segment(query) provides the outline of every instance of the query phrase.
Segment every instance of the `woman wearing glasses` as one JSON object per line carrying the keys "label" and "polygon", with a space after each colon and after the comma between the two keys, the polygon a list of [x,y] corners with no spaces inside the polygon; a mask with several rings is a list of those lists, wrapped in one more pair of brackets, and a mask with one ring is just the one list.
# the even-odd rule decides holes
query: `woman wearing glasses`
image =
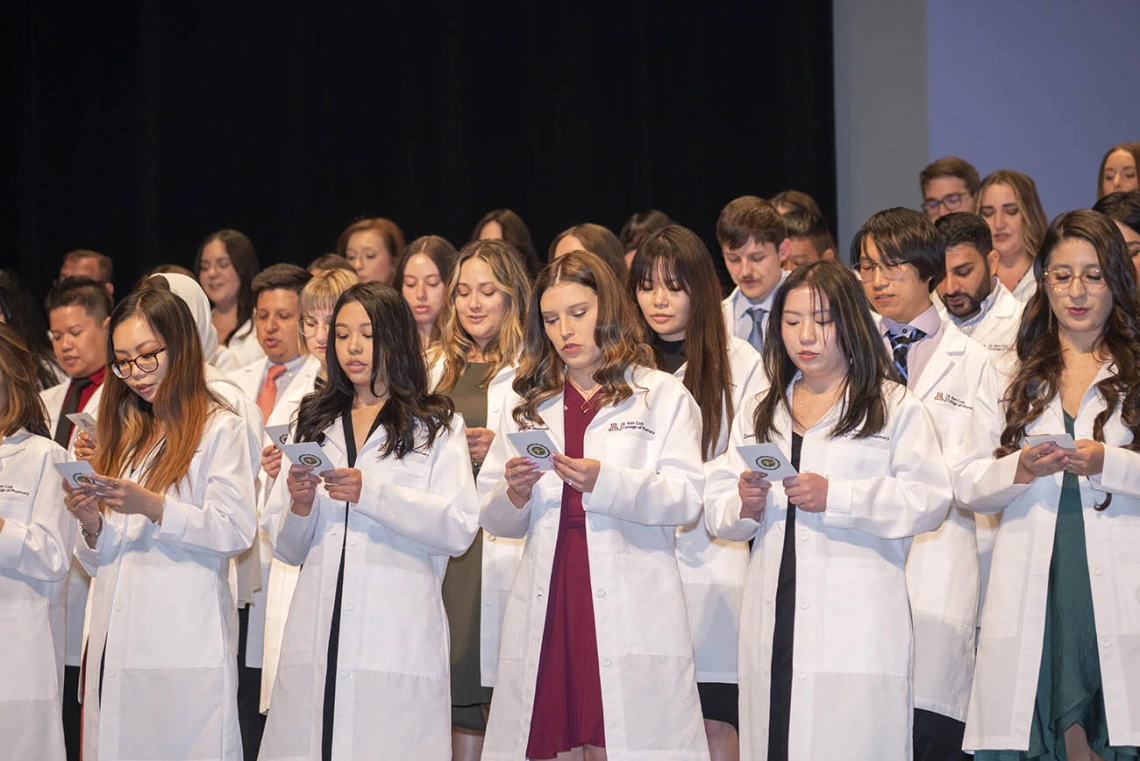
{"label": "woman wearing glasses", "polygon": [[[1058,216],[1046,234],[1032,269],[1039,288],[1026,307],[1017,342],[1019,365],[1011,381],[994,375],[979,392],[961,462],[952,466],[959,503],[983,514],[1005,510],[997,534],[987,595],[981,618],[977,663],[963,747],[975,750],[978,761],[1025,759],[1120,759],[1140,756],[1140,699],[1134,689],[1140,682],[1140,451],[1140,321],[1137,317],[1137,284],[1120,232],[1106,216],[1082,209]],[[1075,446],[1055,443],[1063,433],[1075,441]]]}
{"label": "woman wearing glasses", "polygon": [[246,426],[206,385],[205,360],[192,316],[185,303],[169,291],[148,289],[129,294],[111,314],[109,352],[114,357],[101,399],[92,486],[67,490],[66,504],[81,526],[75,553],[94,579],[83,687],[83,757],[89,761],[128,758],[242,759],[237,711],[236,634],[231,623],[235,607],[229,584],[230,560],[250,547],[256,531],[254,474]]}

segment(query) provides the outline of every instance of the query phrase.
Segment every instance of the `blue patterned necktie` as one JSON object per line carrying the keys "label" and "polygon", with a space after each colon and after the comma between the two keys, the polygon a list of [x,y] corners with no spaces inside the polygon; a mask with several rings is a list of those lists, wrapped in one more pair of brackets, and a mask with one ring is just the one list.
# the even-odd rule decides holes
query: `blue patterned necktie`
{"label": "blue patterned necktie", "polygon": [[905,383],[909,382],[908,363],[908,354],[910,346],[915,342],[924,339],[927,334],[922,330],[907,326],[897,331],[893,329],[887,331],[887,336],[892,348],[894,363]]}
{"label": "blue patterned necktie", "polygon": [[753,321],[752,328],[747,341],[759,352],[763,353],[764,335],[764,321],[768,311],[765,307],[759,306],[753,306],[748,308],[747,312]]}

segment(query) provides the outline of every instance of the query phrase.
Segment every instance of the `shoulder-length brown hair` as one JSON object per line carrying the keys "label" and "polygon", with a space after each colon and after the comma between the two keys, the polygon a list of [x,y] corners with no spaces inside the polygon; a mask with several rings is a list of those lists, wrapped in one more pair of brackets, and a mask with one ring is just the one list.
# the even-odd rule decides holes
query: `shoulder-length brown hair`
{"label": "shoulder-length brown hair", "polygon": [[475,258],[485,262],[491,270],[497,286],[507,296],[508,304],[498,336],[489,343],[483,353],[489,367],[479,385],[485,390],[499,371],[516,363],[523,345],[523,330],[526,309],[531,293],[530,281],[519,253],[506,241],[489,239],[467,243],[459,253],[448,279],[444,321],[439,342],[430,357],[433,362],[443,357],[443,374],[436,390],[440,393],[449,393],[466,371],[475,342],[463,327],[454,305],[463,264]]}
{"label": "shoulder-length brown hair", "polygon": [[[456,249],[447,239],[437,235],[425,235],[414,240],[406,246],[396,266],[393,286],[402,293],[405,270],[411,258],[419,254],[427,256],[434,264],[439,272],[441,283],[447,289],[458,255]],[[431,342],[433,346],[438,342],[448,309],[448,304],[445,298],[445,307],[436,318],[432,331]]]}
{"label": "shoulder-length brown hair", "polygon": [[50,438],[46,411],[37,387],[38,364],[18,333],[9,325],[0,322],[0,370],[6,383],[6,395],[4,411],[0,419],[0,432],[5,437],[12,435],[21,429],[25,429],[34,434]]}
{"label": "shoulder-length brown hair", "polygon": [[[721,431],[733,417],[731,364],[729,358],[729,339],[722,310],[720,286],[710,252],[695,232],[678,225],[670,225],[652,233],[642,241],[632,262],[626,289],[632,304],[637,304],[637,294],[643,287],[651,289],[658,274],[665,281],[659,284],[675,291],[683,291],[691,298],[684,342],[684,355],[687,363],[683,383],[696,400],[702,412],[702,449],[707,460],[715,457]],[[639,307],[635,311],[645,336],[654,335]],[[657,369],[664,369],[664,358],[656,342],[653,343]]]}
{"label": "shoulder-length brown hair", "polygon": [[814,296],[826,301],[841,351],[849,362],[844,391],[845,400],[841,416],[831,433],[832,438],[852,434],[857,439],[866,438],[882,430],[888,421],[885,382],[898,380],[893,364],[872,319],[868,302],[861,285],[851,270],[834,260],[825,260],[801,267],[792,272],[777,293],[770,316],[763,354],[765,368],[772,384],[756,410],[754,424],[757,442],[769,442],[779,433],[773,421],[780,406],[794,419],[788,388],[797,371],[784,342],[781,329],[783,314],[788,294],[800,287],[808,287]]}
{"label": "shoulder-length brown hair", "polygon": [[619,283],[624,282],[628,271],[625,262],[625,249],[618,237],[606,227],[592,223],[582,223],[562,231],[552,241],[548,249],[548,261],[553,261],[558,244],[566,237],[572,236],[580,242],[582,249],[600,258],[612,271]]}
{"label": "shoulder-length brown hair", "polygon": [[112,372],[106,373],[97,422],[97,446],[93,466],[98,473],[120,478],[134,457],[150,444],[161,429],[162,440],[140,484],[159,494],[174,488],[186,476],[210,414],[227,405],[206,386],[204,356],[194,320],[185,302],[169,291],[147,289],[130,293],[112,312],[108,333],[107,355],[114,358],[114,330],[130,317],[137,316],[143,319],[164,345],[167,370],[152,403],[145,401]]}
{"label": "shoulder-length brown hair", "polygon": [[598,298],[597,317],[594,332],[594,341],[602,353],[601,365],[592,378],[601,385],[598,400],[599,406],[616,405],[633,395],[625,376],[627,370],[635,366],[655,367],[651,348],[645,342],[645,335],[636,315],[636,309],[627,297],[614,273],[600,257],[585,251],[573,251],[549,263],[541,272],[532,292],[526,320],[525,350],[512,388],[523,398],[512,414],[519,426],[543,424],[538,409],[539,405],[563,392],[565,375],[564,363],[548,338],[541,312],[541,299],[547,290],[561,283],[577,283],[595,292]]}
{"label": "shoulder-length brown hair", "polygon": [[1098,171],[1096,197],[1098,200],[1106,195],[1103,191],[1103,184],[1105,168],[1109,157],[1114,153],[1120,151],[1124,151],[1130,153],[1133,157],[1136,168],[1140,171],[1140,142],[1131,141],[1117,144],[1111,147],[1104,155],[1100,163]]}
{"label": "shoulder-length brown hair", "polygon": [[1140,452],[1140,323],[1136,277],[1123,237],[1115,223],[1101,213],[1088,210],[1076,210],[1061,214],[1053,221],[1035,258],[1033,268],[1038,288],[1025,307],[1016,341],[1019,366],[1006,392],[1005,426],[995,456],[1000,457],[1016,452],[1021,446],[1027,426],[1041,415],[1059,392],[1064,365],[1058,327],[1048,300],[1046,271],[1053,250],[1065,239],[1083,240],[1093,247],[1113,300],[1112,308],[1096,348],[1098,355],[1114,363],[1116,372],[1097,383],[1097,389],[1105,399],[1105,408],[1094,419],[1093,438],[1102,442],[1104,425],[1119,407],[1123,423],[1132,432],[1132,441],[1125,448]]}
{"label": "shoulder-length brown hair", "polygon": [[1023,218],[1022,235],[1022,244],[1028,255],[1033,256],[1038,251],[1048,225],[1047,219],[1038,194],[1034,180],[1027,175],[1014,170],[1002,169],[990,173],[983,181],[975,197],[975,213],[980,214],[984,195],[988,188],[996,184],[1004,184],[1011,188]]}

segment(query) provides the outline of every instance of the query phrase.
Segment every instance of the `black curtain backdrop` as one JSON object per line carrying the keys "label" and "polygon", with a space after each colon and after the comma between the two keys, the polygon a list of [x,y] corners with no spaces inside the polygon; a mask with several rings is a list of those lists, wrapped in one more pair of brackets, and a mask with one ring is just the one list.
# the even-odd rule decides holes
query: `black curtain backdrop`
{"label": "black curtain backdrop", "polygon": [[488,4],[410,2],[343,7],[290,0],[274,3],[196,3],[150,0],[136,4],[14,2],[5,28],[6,140],[19,151],[5,174],[15,197],[3,217],[4,267],[15,268],[38,295],[49,285],[66,250],[89,247],[114,257],[119,295],[142,273],[161,262],[190,265],[200,239],[213,230],[233,226],[252,237],[263,265],[285,260],[303,264],[334,247],[338,232],[359,215],[387,216],[401,225],[408,240],[426,233],[442,234],[460,247],[484,211],[512,207],[527,221],[540,253],[559,230],[589,220],[617,229],[631,212],[658,207],[703,236],[715,253],[715,216],[729,199],[747,193],[769,196],[789,186],[811,193],[834,221],[834,121],[832,100],[831,1],[666,4],[653,2]]}

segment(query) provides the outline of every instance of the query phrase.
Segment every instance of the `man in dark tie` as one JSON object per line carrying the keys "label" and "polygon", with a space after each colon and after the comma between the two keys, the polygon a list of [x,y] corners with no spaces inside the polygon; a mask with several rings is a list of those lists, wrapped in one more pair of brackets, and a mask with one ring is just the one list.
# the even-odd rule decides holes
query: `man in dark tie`
{"label": "man in dark tie", "polygon": [[[49,315],[50,336],[57,361],[70,378],[66,381],[41,393],[49,418],[49,430],[58,443],[69,449],[75,435],[75,426],[66,416],[71,413],[89,412],[96,416],[107,360],[106,352],[109,317],[113,305],[110,293],[101,283],[85,278],[66,278],[55,285],[47,297],[45,308]],[[79,758],[79,719],[78,686],[82,647],[82,634],[89,578],[78,562],[72,562],[65,594],[66,614],[65,686],[63,700],[65,738],[69,760]]]}

